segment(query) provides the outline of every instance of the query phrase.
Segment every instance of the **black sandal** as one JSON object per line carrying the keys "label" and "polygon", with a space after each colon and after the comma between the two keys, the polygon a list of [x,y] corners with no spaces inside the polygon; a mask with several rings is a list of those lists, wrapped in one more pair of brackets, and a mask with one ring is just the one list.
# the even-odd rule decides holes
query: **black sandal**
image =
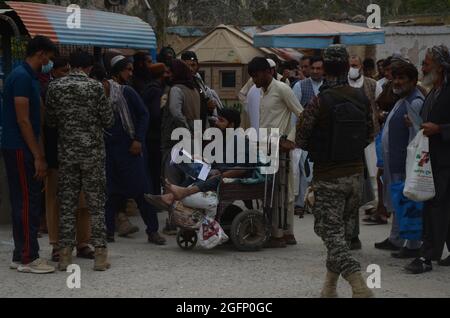
{"label": "black sandal", "polygon": [[365,215],[368,216],[372,216],[376,214],[377,210],[377,208],[373,208],[365,210]]}
{"label": "black sandal", "polygon": [[410,273],[413,274],[417,275],[422,274],[433,271],[433,267],[431,262],[427,262],[424,258],[418,258],[415,260],[410,264],[405,267],[405,270]]}

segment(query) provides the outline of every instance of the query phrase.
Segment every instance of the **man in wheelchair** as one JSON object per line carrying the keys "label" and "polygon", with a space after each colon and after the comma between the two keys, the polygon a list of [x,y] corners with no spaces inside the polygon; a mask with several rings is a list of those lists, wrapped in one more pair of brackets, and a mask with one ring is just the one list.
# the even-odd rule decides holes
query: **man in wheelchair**
{"label": "man in wheelchair", "polygon": [[[251,177],[252,173],[252,167],[256,168],[256,164],[250,164],[250,140],[245,136],[238,136],[244,132],[237,130],[234,136],[234,159],[233,163],[213,163],[212,168],[205,181],[198,179],[198,170],[196,164],[187,163],[173,164],[172,166],[175,171],[173,175],[177,175],[177,178],[165,179],[165,194],[161,196],[145,195],[146,199],[149,203],[162,210],[169,211],[176,202],[198,193],[216,192],[223,179],[238,179]],[[214,126],[222,131],[224,138],[224,156],[226,151],[228,142],[227,138],[226,129],[238,129],[241,124],[240,112],[230,108],[219,109],[219,116]],[[245,149],[238,149],[239,144],[236,140],[240,137],[245,138]],[[245,163],[238,163],[238,156],[244,151],[245,158]]]}

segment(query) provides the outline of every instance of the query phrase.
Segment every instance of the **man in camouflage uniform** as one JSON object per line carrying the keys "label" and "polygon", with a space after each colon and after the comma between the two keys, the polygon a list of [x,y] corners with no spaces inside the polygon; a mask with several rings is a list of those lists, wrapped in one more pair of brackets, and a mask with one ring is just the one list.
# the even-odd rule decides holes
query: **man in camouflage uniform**
{"label": "man in camouflage uniform", "polygon": [[[357,221],[355,210],[359,209],[362,198],[364,165],[363,163],[364,149],[369,143],[373,135],[373,127],[372,112],[367,99],[362,91],[349,86],[347,76],[349,69],[349,56],[344,46],[338,45],[329,47],[324,53],[324,63],[326,79],[319,95],[312,101],[301,115],[298,123],[296,141],[298,147],[308,151],[314,163],[314,172],[313,187],[315,195],[315,205],[314,209],[315,223],[315,231],[323,240],[328,252],[326,265],[328,271],[322,297],[327,298],[337,297],[337,286],[338,280],[341,275],[349,282],[352,287],[354,297],[373,297],[373,293],[368,288],[362,276],[360,264],[350,254],[350,244],[353,230]],[[359,114],[359,125],[352,129],[348,124],[342,125],[338,120],[335,114],[348,112],[354,117],[355,113]],[[346,115],[344,122],[355,119]]]}
{"label": "man in camouflage uniform", "polygon": [[84,192],[88,208],[91,214],[92,242],[95,248],[95,270],[102,271],[108,269],[110,265],[107,260],[105,214],[106,191],[105,158],[104,129],[111,127],[114,122],[113,112],[102,84],[88,77],[93,65],[93,58],[87,52],[76,52],[69,57],[72,70],[68,76],[57,80],[50,84],[47,95],[47,104],[46,117],[48,125],[58,129],[58,155],[60,168],[58,185],[61,208],[60,223],[60,248],[61,246],[59,269],[64,272],[68,265],[72,264],[72,251],[75,244],[75,233],[76,213],[80,192]]}

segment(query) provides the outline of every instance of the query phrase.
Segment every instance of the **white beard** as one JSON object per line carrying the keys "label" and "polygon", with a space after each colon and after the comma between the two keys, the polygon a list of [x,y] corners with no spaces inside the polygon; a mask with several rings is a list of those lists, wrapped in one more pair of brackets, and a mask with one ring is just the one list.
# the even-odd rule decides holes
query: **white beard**
{"label": "white beard", "polygon": [[422,84],[427,87],[433,86],[434,83],[437,77],[437,75],[435,71],[433,69],[433,71],[428,74],[429,75],[424,76],[423,81],[422,79]]}

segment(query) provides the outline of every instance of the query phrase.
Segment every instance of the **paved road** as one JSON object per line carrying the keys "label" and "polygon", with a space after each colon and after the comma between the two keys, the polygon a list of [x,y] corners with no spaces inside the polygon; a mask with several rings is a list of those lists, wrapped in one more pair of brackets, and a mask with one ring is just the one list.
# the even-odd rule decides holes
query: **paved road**
{"label": "paved road", "polygon": [[[77,263],[81,266],[81,289],[69,290],[66,285],[67,273],[60,273],[43,276],[17,273],[8,269],[11,252],[11,232],[9,227],[0,227],[0,297],[174,297],[178,298],[217,297],[247,298],[258,297],[318,297],[325,272],[324,264],[325,251],[321,242],[313,233],[313,218],[309,216],[302,220],[296,220],[296,235],[300,242],[298,246],[280,250],[267,250],[256,253],[240,253],[227,246],[211,251],[196,250],[189,252],[182,252],[177,246],[174,238],[169,238],[169,244],[164,247],[156,247],[145,242],[145,236],[142,232],[133,239],[120,239],[117,243],[110,246],[113,269],[104,273],[92,272],[92,262],[81,260]],[[373,248],[373,243],[385,238],[389,230],[389,226],[362,226],[363,251],[354,254],[360,260],[365,268],[372,263],[381,266],[381,289],[376,291],[377,297],[450,297],[450,269],[436,267],[434,272],[421,277],[404,274],[402,267],[408,262],[391,259],[388,253],[377,251]],[[350,297],[350,291],[346,283],[341,281],[339,289],[341,297]],[[47,257],[50,253],[46,236],[41,240],[42,256]],[[140,223],[139,219],[133,218],[133,222]]]}

